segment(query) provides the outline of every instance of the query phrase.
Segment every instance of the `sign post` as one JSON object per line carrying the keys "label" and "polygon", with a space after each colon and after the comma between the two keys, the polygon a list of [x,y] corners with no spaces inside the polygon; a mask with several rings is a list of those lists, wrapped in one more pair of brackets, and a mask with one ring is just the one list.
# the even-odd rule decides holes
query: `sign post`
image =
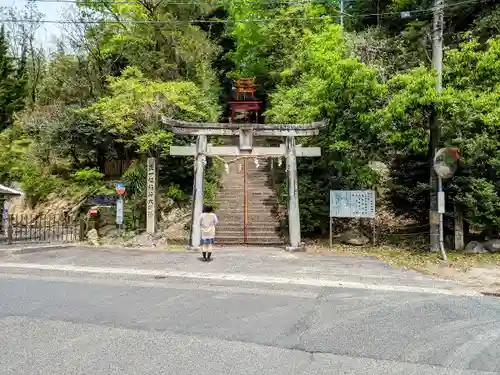
{"label": "sign post", "polygon": [[434,158],[434,169],[438,178],[438,197],[439,231],[439,241],[442,258],[445,262],[448,259],[444,247],[444,235],[443,214],[446,212],[445,207],[445,195],[442,184],[442,180],[451,178],[454,174],[458,166],[459,155],[457,149],[453,148],[441,148],[436,154]]}
{"label": "sign post", "polygon": [[157,173],[156,158],[147,158],[147,195],[146,199],[147,217],[147,233],[152,234],[156,234],[157,196],[156,192],[157,186]]}
{"label": "sign post", "polygon": [[332,218],[336,217],[343,218],[368,218],[372,219],[373,237],[372,241],[375,241],[375,190],[353,190],[349,191],[337,190],[331,190],[330,195],[330,249],[333,244],[332,222]]}
{"label": "sign post", "polygon": [[119,197],[116,202],[116,223],[118,227],[118,233],[120,236],[122,228],[124,217],[124,196],[126,193],[126,189],[124,184],[120,183],[119,183],[117,184],[116,185],[116,191],[119,196]]}
{"label": "sign post", "polygon": [[121,196],[117,201],[116,204],[116,223],[118,226],[119,234],[121,233],[121,229],[123,224],[124,214],[124,200]]}

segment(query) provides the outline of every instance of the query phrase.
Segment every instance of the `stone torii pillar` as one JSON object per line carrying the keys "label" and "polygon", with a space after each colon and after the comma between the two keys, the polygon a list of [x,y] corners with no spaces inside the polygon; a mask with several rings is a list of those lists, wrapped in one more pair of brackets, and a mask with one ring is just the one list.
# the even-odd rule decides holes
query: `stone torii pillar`
{"label": "stone torii pillar", "polygon": [[[195,156],[195,179],[193,197],[192,226],[189,247],[193,249],[198,249],[200,244],[200,226],[199,219],[202,212],[203,202],[203,186],[204,168],[207,156],[280,157],[286,157],[289,192],[288,207],[289,231],[289,243],[285,250],[292,251],[301,251],[300,214],[299,210],[296,157],[321,157],[321,149],[317,147],[303,147],[295,143],[295,137],[317,135],[320,129],[327,125],[325,121],[308,124],[254,124],[198,123],[186,122],[166,118],[162,121],[171,126],[175,135],[182,135],[197,136],[197,145],[183,146],[170,146],[170,156]],[[278,147],[253,147],[253,136],[280,137],[285,137],[286,142]],[[239,146],[214,146],[206,142],[209,135],[214,136],[239,136]]]}
{"label": "stone torii pillar", "polygon": [[193,199],[192,220],[191,231],[190,246],[195,249],[200,247],[201,231],[199,219],[203,211],[204,191],[204,173],[206,161],[207,143],[207,135],[199,135],[197,138],[195,160],[194,168],[195,174],[195,178],[193,190]]}
{"label": "stone torii pillar", "polygon": [[287,166],[288,188],[288,212],[289,234],[289,251],[298,251],[301,247],[300,213],[299,207],[298,192],[298,182],[296,162],[296,152],[295,137],[286,137],[286,154]]}

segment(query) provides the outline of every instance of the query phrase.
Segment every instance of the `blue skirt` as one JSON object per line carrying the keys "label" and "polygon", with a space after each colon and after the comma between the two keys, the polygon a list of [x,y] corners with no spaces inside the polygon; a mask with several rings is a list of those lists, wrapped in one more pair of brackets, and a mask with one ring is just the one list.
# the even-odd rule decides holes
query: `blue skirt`
{"label": "blue skirt", "polygon": [[214,245],[215,243],[215,238],[201,238],[200,244],[203,245]]}

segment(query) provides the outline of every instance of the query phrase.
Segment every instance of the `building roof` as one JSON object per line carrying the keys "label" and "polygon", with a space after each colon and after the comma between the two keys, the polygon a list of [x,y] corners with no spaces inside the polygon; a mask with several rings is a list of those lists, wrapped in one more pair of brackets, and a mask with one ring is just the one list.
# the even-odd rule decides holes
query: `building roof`
{"label": "building roof", "polygon": [[18,190],[11,188],[8,187],[4,185],[0,184],[0,195],[9,196],[18,196],[22,195],[22,192]]}

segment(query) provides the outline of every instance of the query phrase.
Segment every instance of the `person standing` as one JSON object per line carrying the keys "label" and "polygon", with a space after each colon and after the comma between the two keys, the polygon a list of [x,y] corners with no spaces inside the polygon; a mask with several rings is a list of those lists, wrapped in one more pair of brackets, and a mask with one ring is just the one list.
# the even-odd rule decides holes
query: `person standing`
{"label": "person standing", "polygon": [[203,261],[210,261],[211,256],[215,242],[215,237],[216,227],[218,223],[218,219],[216,215],[213,211],[213,207],[210,205],[204,205],[203,212],[200,217],[201,237],[201,241]]}

